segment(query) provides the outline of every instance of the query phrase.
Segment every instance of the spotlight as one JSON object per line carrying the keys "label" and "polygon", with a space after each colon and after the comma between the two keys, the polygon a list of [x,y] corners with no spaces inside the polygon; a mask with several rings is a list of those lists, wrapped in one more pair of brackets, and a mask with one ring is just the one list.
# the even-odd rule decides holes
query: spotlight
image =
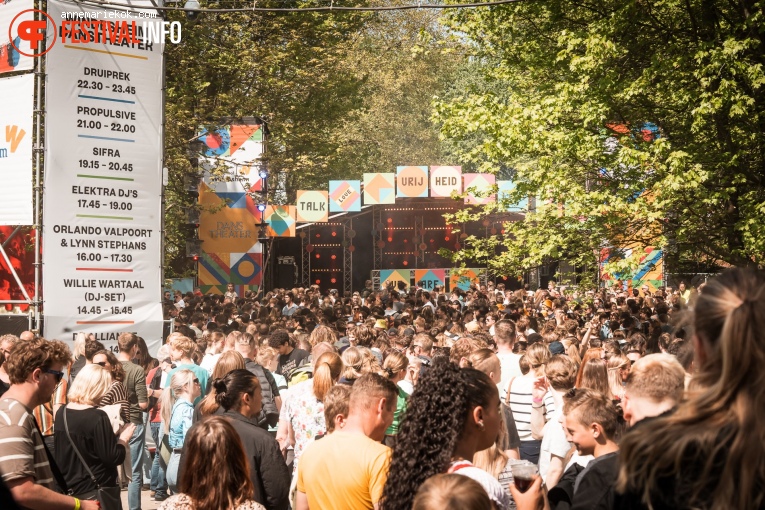
{"label": "spotlight", "polygon": [[198,0],[187,0],[185,3],[184,8],[187,17],[190,21],[194,21],[198,18],[200,14],[199,10],[201,6]]}
{"label": "spotlight", "polygon": [[263,212],[265,212],[267,206],[265,205],[267,204],[258,204],[257,207],[258,211]]}

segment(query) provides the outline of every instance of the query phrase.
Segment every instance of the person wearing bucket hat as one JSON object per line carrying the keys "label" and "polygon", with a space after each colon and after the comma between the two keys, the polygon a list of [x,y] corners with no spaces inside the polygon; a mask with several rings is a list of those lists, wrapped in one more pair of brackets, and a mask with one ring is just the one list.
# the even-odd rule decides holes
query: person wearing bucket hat
{"label": "person wearing bucket hat", "polygon": [[374,328],[375,329],[383,330],[383,331],[388,329],[388,324],[387,320],[383,319],[377,319],[375,323]]}

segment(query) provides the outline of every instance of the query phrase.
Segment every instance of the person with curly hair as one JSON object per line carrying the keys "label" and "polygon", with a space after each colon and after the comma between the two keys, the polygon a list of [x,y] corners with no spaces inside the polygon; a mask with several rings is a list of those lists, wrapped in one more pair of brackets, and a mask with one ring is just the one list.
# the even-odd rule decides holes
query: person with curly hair
{"label": "person with curly hair", "polygon": [[438,360],[420,379],[410,399],[406,414],[402,422],[392,456],[388,478],[384,488],[381,506],[384,510],[410,509],[420,486],[432,476],[443,473],[454,473],[470,477],[482,485],[493,502],[500,509],[508,508],[511,500],[498,481],[488,473],[474,466],[472,462],[475,453],[490,447],[498,436],[500,424],[499,408],[500,402],[497,386],[486,374],[471,368],[461,369],[446,360]]}

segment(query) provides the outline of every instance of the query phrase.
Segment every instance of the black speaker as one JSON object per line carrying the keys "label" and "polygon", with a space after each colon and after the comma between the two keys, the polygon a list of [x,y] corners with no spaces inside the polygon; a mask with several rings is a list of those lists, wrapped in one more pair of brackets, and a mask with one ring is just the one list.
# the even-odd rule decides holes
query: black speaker
{"label": "black speaker", "polygon": [[23,332],[29,330],[29,317],[26,315],[0,315],[0,335],[11,334],[18,336]]}

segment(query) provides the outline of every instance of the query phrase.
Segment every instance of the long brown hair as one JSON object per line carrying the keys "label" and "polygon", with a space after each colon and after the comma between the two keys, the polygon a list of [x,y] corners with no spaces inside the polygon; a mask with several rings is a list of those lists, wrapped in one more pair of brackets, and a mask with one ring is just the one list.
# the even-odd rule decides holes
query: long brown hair
{"label": "long brown hair", "polygon": [[[765,419],[765,345],[762,338],[765,327],[765,274],[754,270],[734,269],[708,281],[695,305],[694,326],[701,352],[697,352],[696,361],[698,371],[694,378],[695,389],[673,414],[642,423],[638,431],[626,434],[621,443],[621,465],[617,487],[620,492],[636,493],[645,505],[651,506],[653,495],[660,494],[659,481],[671,472],[671,480],[678,480],[682,490],[674,486],[668,496],[682,497],[683,507],[716,510],[732,508],[743,510],[761,508],[765,500],[762,488],[765,483],[765,427],[761,427]],[[693,462],[692,472],[686,471],[689,462]]]}
{"label": "long brown hair", "polygon": [[314,367],[313,388],[313,393],[317,400],[323,401],[327,393],[340,377],[344,367],[342,358],[336,352],[326,352],[317,359]]}
{"label": "long brown hair", "polygon": [[249,468],[240,437],[226,418],[215,416],[204,419],[190,428],[184,443],[186,463],[182,478],[179,482],[179,490],[191,498],[195,510],[208,510],[233,509],[252,498],[253,487],[249,474]]}
{"label": "long brown hair", "polygon": [[[211,374],[210,381],[221,379],[234,370],[245,369],[245,364],[244,359],[241,354],[236,351],[227,351],[220,356]],[[204,416],[213,415],[217,410],[220,405],[216,401],[216,392],[211,390],[199,404],[200,413]]]}

